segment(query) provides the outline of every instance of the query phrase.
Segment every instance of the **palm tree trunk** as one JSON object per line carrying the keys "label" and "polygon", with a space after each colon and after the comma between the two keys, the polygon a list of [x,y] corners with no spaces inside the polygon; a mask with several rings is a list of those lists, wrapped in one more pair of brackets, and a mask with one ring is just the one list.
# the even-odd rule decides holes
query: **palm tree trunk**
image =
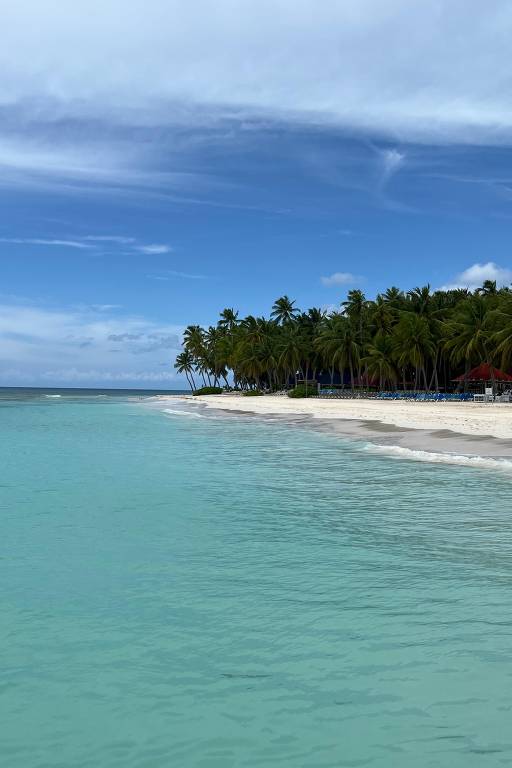
{"label": "palm tree trunk", "polygon": [[464,392],[466,393],[468,389],[468,377],[470,369],[470,362],[469,358],[466,358],[465,364],[464,381]]}

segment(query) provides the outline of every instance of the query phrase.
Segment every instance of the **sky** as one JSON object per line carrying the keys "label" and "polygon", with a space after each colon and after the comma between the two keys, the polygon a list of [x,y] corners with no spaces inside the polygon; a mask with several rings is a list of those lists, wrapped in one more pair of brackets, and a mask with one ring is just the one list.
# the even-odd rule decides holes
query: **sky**
{"label": "sky", "polygon": [[213,324],[224,306],[257,315],[268,313],[275,298],[287,293],[302,307],[337,308],[349,289],[360,286],[370,298],[393,284],[409,290],[417,285],[478,287],[486,278],[508,285],[512,280],[512,102],[510,98],[512,6],[504,0],[434,0],[421,4],[401,0],[198,0],[86,0],[18,0],[3,7],[0,68],[0,386],[181,388],[185,383],[172,368],[187,324]]}

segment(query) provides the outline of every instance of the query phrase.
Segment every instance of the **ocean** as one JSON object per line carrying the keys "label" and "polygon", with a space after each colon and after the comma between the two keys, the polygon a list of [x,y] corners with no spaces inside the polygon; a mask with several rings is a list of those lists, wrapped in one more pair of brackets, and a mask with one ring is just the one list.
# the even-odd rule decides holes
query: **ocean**
{"label": "ocean", "polygon": [[183,402],[154,404],[148,392],[56,390],[0,390],[1,637],[2,673],[0,681],[1,764],[9,768],[261,768],[337,768],[341,766],[478,768],[509,765],[512,761],[510,673],[512,638],[512,475],[490,469],[411,460],[367,449],[363,442],[313,431],[309,426],[208,412]]}

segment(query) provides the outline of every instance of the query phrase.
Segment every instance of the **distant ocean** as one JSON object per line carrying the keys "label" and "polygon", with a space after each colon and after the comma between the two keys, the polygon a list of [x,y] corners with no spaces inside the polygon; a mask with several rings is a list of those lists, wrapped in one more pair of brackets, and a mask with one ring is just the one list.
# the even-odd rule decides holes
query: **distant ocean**
{"label": "distant ocean", "polygon": [[502,473],[468,467],[410,461],[368,451],[358,442],[315,432],[305,426],[209,413],[182,401],[149,406],[153,390],[10,390],[0,390],[1,640],[0,722],[2,764],[9,768],[275,768],[334,768],[338,766],[492,768],[512,763],[510,731],[510,650],[512,646],[512,478]]}
{"label": "distant ocean", "polygon": [[91,398],[106,397],[115,398],[148,397],[160,395],[190,394],[190,390],[168,390],[124,389],[73,388],[47,388],[25,387],[0,387],[0,401],[16,400],[22,401],[45,398]]}

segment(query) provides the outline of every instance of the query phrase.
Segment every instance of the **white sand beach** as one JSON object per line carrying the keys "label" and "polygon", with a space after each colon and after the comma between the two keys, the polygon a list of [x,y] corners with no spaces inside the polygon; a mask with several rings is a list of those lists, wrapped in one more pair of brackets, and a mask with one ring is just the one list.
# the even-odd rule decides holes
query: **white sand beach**
{"label": "white sand beach", "polygon": [[404,429],[436,431],[449,430],[459,434],[475,437],[492,437],[505,440],[512,439],[512,404],[494,403],[472,403],[446,402],[432,403],[389,401],[365,399],[294,399],[281,395],[267,395],[259,397],[246,397],[237,393],[211,396],[180,396],[194,403],[210,408],[261,415],[288,416],[307,416],[316,419],[335,421],[349,420],[363,422],[376,422]]}

